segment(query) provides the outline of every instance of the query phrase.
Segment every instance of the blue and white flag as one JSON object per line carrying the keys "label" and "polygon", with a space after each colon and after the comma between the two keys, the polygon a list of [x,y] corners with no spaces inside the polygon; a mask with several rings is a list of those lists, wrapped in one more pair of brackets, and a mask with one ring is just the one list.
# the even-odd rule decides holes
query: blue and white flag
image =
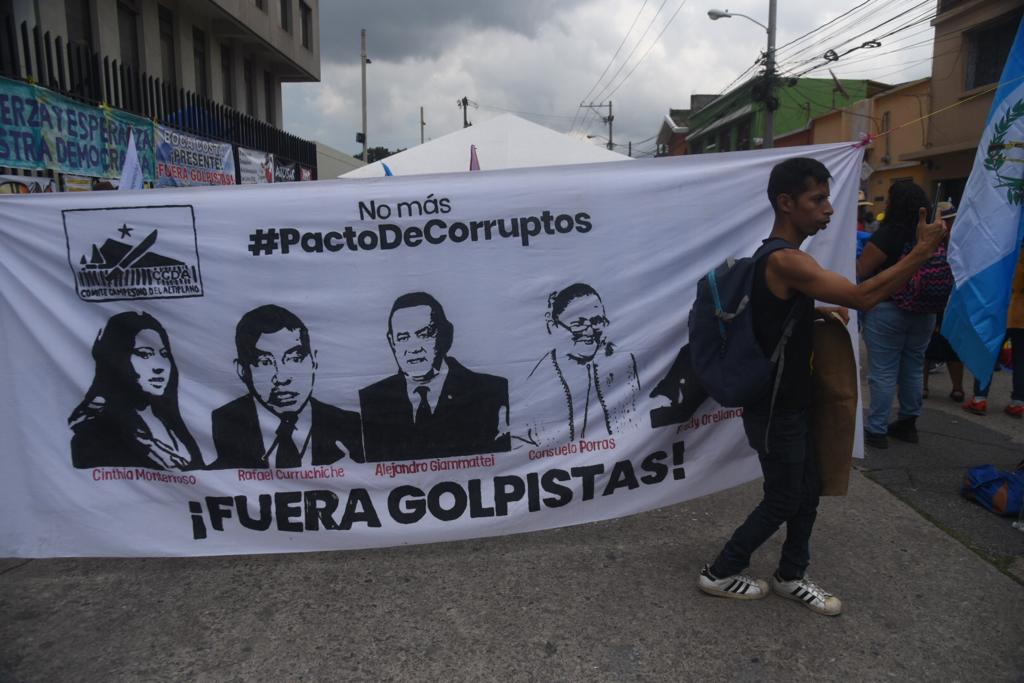
{"label": "blue and white flag", "polygon": [[1012,281],[1024,233],[1024,85],[1024,36],[1019,28],[1002,75],[965,190],[951,237],[948,257],[956,283],[946,311],[941,332],[950,342],[967,367],[983,385],[988,383],[1005,334]]}

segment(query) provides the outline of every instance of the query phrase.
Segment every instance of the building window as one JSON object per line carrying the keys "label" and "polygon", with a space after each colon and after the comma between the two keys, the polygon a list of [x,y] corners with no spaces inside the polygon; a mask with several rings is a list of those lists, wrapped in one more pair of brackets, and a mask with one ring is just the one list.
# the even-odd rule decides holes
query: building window
{"label": "building window", "polygon": [[92,26],[90,6],[90,0],[65,0],[65,8],[68,31],[68,44],[72,46],[80,46],[89,51],[94,51],[92,33]]}
{"label": "building window", "polygon": [[243,78],[245,82],[246,92],[246,113],[251,116],[256,116],[256,97],[254,76],[252,62],[249,60],[244,60],[243,65]]}
{"label": "building window", "polygon": [[266,0],[254,0],[254,3],[257,8],[265,12],[266,12]]}
{"label": "building window", "polygon": [[177,89],[176,66],[176,54],[174,32],[174,17],[172,11],[160,5],[158,10],[159,20],[159,27],[161,58],[162,81],[173,89]]}
{"label": "building window", "polygon": [[290,33],[292,29],[291,0],[280,0],[281,24],[282,29]]}
{"label": "building window", "polygon": [[1022,12],[1018,11],[1000,18],[996,23],[965,33],[965,41],[967,45],[967,57],[965,75],[965,89],[969,90],[998,82],[1013,43]]}
{"label": "building window", "polygon": [[220,46],[221,68],[221,76],[223,91],[223,103],[231,108],[235,106],[233,66],[233,52],[229,46],[223,44]]}
{"label": "building window", "polygon": [[300,23],[302,42],[303,48],[312,49],[312,9],[305,3],[300,0]]}
{"label": "building window", "polygon": [[272,125],[276,125],[274,113],[275,108],[274,85],[273,77],[269,71],[264,71],[264,78],[265,104],[265,120]]}
{"label": "building window", "polygon": [[730,145],[731,139],[730,130],[724,128],[719,131],[716,151],[721,152],[731,151]]}
{"label": "building window", "polygon": [[118,14],[118,26],[121,64],[132,69],[134,73],[138,73],[140,64],[139,55],[139,45],[138,12],[134,2],[127,2],[122,0],[117,6]]}
{"label": "building window", "polygon": [[193,28],[193,51],[195,71],[195,87],[198,95],[209,98],[208,65],[206,46],[206,40],[204,32],[194,27]]}

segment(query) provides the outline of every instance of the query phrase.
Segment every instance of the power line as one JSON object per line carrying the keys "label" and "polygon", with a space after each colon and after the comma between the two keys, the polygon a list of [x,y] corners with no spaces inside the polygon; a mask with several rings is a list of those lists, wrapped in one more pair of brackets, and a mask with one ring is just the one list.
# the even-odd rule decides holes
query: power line
{"label": "power line", "polygon": [[651,20],[630,52],[622,63],[603,88],[594,98],[599,101],[604,98],[604,93],[619,74],[635,53],[651,28],[664,7],[669,0],[663,0]]}
{"label": "power line", "polygon": [[[859,36],[843,39],[843,35],[852,29],[857,31],[865,18],[857,17],[855,22],[853,15],[848,15],[846,22],[849,26],[842,26],[838,24],[829,31],[812,42],[801,47],[791,54],[786,55],[786,60],[791,61],[799,60],[811,55],[816,58],[819,53],[824,51],[827,44],[840,40],[832,49],[837,49],[851,40],[855,40]],[[890,22],[894,21],[907,14],[934,0],[925,0],[921,3],[917,0],[904,0],[900,3],[893,3],[885,7],[883,16],[892,11],[892,15],[887,20],[868,29],[863,34],[870,33]]]}
{"label": "power line", "polygon": [[647,56],[676,17],[681,9],[686,4],[687,0],[683,0],[668,21],[648,48],[640,59],[619,83],[607,96],[610,97],[622,86],[643,62]]}
{"label": "power line", "polygon": [[[606,74],[620,52],[623,46],[631,33],[649,0],[644,0],[639,10],[635,16],[630,26],[612,57],[601,74],[584,97],[579,101],[583,102],[587,101],[593,91],[598,85]],[[573,125],[570,129],[570,132],[575,126],[576,115],[573,118]],[[577,109],[577,116],[581,110]]]}
{"label": "power line", "polygon": [[836,22],[854,13],[865,6],[879,0],[864,0],[866,1],[841,14],[818,27],[776,48],[776,55],[793,45]]}
{"label": "power line", "polygon": [[799,78],[810,72],[838,61],[844,56],[860,49],[875,48],[881,46],[880,39],[890,36],[919,24],[929,21],[935,17],[933,15],[915,17],[911,22],[878,37],[867,41],[858,46],[853,47],[841,53],[835,51],[841,46],[866,35],[875,29],[898,18],[894,17],[871,29],[848,39],[828,51],[820,58],[822,61],[798,73],[794,73],[797,67],[792,67],[784,75]]}
{"label": "power line", "polygon": [[478,102],[477,106],[482,109],[499,111],[511,113],[519,115],[545,118],[562,119],[571,119],[575,117],[566,115],[545,114],[541,113],[513,110],[490,105],[480,104]]}

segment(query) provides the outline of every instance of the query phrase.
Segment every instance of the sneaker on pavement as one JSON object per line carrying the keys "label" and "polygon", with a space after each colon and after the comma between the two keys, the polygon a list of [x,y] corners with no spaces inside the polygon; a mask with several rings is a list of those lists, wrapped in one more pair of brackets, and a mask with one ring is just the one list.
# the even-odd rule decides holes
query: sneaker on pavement
{"label": "sneaker on pavement", "polygon": [[1014,401],[1005,407],[1004,412],[1008,415],[1015,418],[1024,418],[1024,401]]}
{"label": "sneaker on pavement", "polygon": [[987,411],[987,400],[984,398],[979,399],[975,398],[963,404],[961,409],[976,415],[985,415]]}
{"label": "sneaker on pavement", "polygon": [[839,598],[827,592],[806,577],[790,581],[783,581],[776,572],[771,581],[773,591],[780,596],[803,603],[806,607],[820,614],[831,616],[840,615],[842,608],[842,604]]}
{"label": "sneaker on pavement", "polygon": [[887,432],[887,436],[906,442],[915,444],[919,442],[919,436],[916,427],[916,417],[906,417],[889,424]]}
{"label": "sneaker on pavement", "polygon": [[864,429],[864,444],[877,449],[888,449],[888,436],[884,433],[875,433]]}
{"label": "sneaker on pavement", "polygon": [[768,595],[768,583],[761,579],[757,579],[741,574],[718,579],[711,574],[709,566],[705,565],[700,573],[698,584],[700,590],[710,595],[746,600],[754,600],[763,598]]}

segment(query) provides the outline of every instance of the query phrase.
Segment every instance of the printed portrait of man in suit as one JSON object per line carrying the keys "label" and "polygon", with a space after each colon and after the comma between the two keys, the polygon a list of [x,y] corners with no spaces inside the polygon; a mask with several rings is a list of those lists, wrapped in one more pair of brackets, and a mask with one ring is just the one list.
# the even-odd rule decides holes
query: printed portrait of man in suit
{"label": "printed portrait of man in suit", "polygon": [[213,411],[212,428],[217,457],[210,469],[267,468],[295,468],[330,464],[346,457],[362,463],[362,451],[359,414],[319,402],[312,396],[317,366],[316,350],[312,349],[308,329],[296,315],[279,306],[266,304],[243,315],[236,327],[236,371],[249,393]]}
{"label": "printed portrait of man in suit", "polygon": [[508,382],[506,378],[470,371],[449,354],[454,336],[454,328],[436,298],[424,292],[414,292],[399,297],[393,304],[389,318],[387,338],[398,368],[397,373],[359,391],[366,461],[371,462],[503,452],[510,451]]}

